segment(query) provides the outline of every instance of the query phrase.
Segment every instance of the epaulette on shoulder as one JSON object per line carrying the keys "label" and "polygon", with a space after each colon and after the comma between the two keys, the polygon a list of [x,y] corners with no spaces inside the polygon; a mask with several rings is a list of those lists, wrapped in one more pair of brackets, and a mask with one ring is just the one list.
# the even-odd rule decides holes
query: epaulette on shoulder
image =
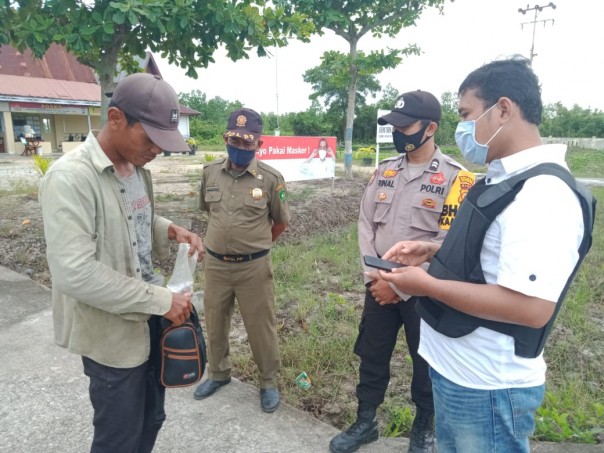
{"label": "epaulette on shoulder", "polygon": [[394,156],[381,160],[378,165],[380,165],[397,160],[401,159],[402,157],[402,155],[397,155],[399,156]]}
{"label": "epaulette on shoulder", "polygon": [[462,164],[458,162],[448,155],[443,153],[442,155],[445,162],[453,166],[462,170],[467,170]]}
{"label": "epaulette on shoulder", "polygon": [[204,168],[209,167],[215,165],[222,164],[225,162],[226,158],[227,157],[219,157],[221,158],[217,158],[211,161],[203,164]]}
{"label": "epaulette on shoulder", "polygon": [[277,177],[281,177],[282,179],[282,174],[277,170],[271,166],[261,161],[258,161],[257,164],[258,168],[262,169],[262,170],[272,174]]}

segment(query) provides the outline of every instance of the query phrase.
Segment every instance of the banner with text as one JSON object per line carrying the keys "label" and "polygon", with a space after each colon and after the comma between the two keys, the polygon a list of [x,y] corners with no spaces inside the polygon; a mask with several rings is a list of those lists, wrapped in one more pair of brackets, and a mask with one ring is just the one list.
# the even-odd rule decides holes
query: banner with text
{"label": "banner with text", "polygon": [[287,136],[262,136],[263,143],[256,153],[257,159],[264,161],[282,173],[285,181],[296,181],[327,178],[333,178],[335,174],[336,146],[336,137]]}
{"label": "banner with text", "polygon": [[86,115],[88,111],[88,106],[76,105],[50,104],[46,103],[20,102],[10,102],[10,108],[12,112],[34,113],[47,114]]}

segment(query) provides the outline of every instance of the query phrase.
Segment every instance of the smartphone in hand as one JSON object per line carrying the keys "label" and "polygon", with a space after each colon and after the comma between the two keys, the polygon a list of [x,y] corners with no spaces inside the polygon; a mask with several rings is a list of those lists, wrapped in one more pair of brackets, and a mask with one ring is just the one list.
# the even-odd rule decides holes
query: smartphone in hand
{"label": "smartphone in hand", "polygon": [[381,259],[373,256],[365,255],[363,257],[365,265],[382,270],[390,273],[393,269],[403,267],[407,265],[395,262]]}

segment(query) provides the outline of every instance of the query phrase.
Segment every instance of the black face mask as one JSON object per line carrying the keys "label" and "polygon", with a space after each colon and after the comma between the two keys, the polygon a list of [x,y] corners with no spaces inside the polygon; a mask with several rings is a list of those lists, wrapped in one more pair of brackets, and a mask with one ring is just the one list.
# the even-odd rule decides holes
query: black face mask
{"label": "black face mask", "polygon": [[409,135],[404,134],[400,132],[393,128],[393,141],[395,148],[399,153],[412,152],[421,147],[425,142],[431,138],[431,136],[427,136],[423,141],[421,139],[426,130],[430,123],[429,123],[424,126],[417,132]]}

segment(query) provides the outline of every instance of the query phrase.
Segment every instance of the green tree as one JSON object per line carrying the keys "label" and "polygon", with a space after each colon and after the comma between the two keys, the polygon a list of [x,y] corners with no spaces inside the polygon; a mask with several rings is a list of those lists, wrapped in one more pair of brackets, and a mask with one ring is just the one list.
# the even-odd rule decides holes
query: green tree
{"label": "green tree", "polygon": [[368,33],[378,37],[385,35],[393,38],[402,28],[415,25],[417,20],[426,7],[436,7],[442,10],[445,0],[326,0],[322,1],[312,0],[273,0],[276,5],[284,7],[288,13],[300,12],[312,19],[319,33],[329,29],[349,43],[348,73],[349,81],[347,96],[347,102],[345,136],[345,167],[347,176],[352,176],[352,141],[356,92],[359,75],[372,70],[374,75],[380,73],[383,69],[390,68],[389,62],[406,55],[420,52],[415,45],[396,50],[390,49],[386,52],[373,52],[369,55],[375,62],[372,68],[364,68],[358,57],[357,47],[360,39]]}
{"label": "green tree", "polygon": [[[312,86],[313,92],[310,96],[311,101],[321,99],[328,110],[334,107],[344,112],[347,106],[348,97],[347,92],[350,82],[349,63],[349,56],[337,51],[328,51],[323,54],[320,65],[306,71],[303,76],[303,80]],[[373,72],[366,71],[358,76],[356,94],[357,105],[364,105],[368,95],[374,95],[380,91],[381,87]],[[374,60],[366,56],[363,52],[359,51],[357,55],[358,65],[368,69],[374,64]],[[393,66],[400,62],[400,58],[395,58],[389,63]]]}
{"label": "green tree", "polygon": [[459,121],[458,108],[458,98],[456,94],[451,92],[446,92],[442,94],[440,101],[442,112],[440,124],[435,136],[435,140],[438,145],[442,146],[455,144],[455,140],[454,136],[457,125]]}
{"label": "green tree", "polygon": [[[311,100],[316,101],[321,100],[326,108],[329,121],[337,127],[337,136],[341,137],[345,127],[346,113],[348,102],[348,87],[350,83],[349,56],[337,51],[328,51],[323,54],[320,65],[306,71],[303,76],[304,81],[311,84],[313,92],[310,96]],[[355,112],[358,119],[359,109],[366,106],[368,96],[373,96],[380,91],[381,86],[374,74],[375,60],[374,56],[367,56],[362,52],[357,53],[357,66],[368,69],[359,72],[356,91]],[[398,56],[392,55],[388,64],[393,67],[401,60]],[[382,60],[386,58],[381,54],[378,58]]]}
{"label": "green tree", "polygon": [[577,138],[584,137],[604,137],[604,113],[598,110],[584,109],[575,104],[571,110],[567,108],[559,102],[558,103],[545,105],[543,112],[540,130],[542,136]]}
{"label": "green tree", "polygon": [[369,105],[357,106],[355,121],[355,127],[353,133],[353,139],[357,142],[364,144],[375,144],[377,123],[377,112],[378,108],[376,104]]}
{"label": "green tree", "polygon": [[202,143],[213,144],[220,144],[225,130],[230,113],[235,110],[242,107],[242,103],[238,101],[228,101],[218,96],[208,100],[206,94],[198,90],[194,90],[188,93],[180,93],[179,97],[181,103],[191,108],[200,112],[201,115],[190,117],[190,134]]}
{"label": "green tree", "polygon": [[361,105],[357,105],[355,119],[355,126],[353,132],[353,140],[361,143],[365,145],[375,143],[377,127],[377,114],[378,110],[391,110],[394,105],[399,94],[397,90],[389,83],[381,92],[380,98],[374,104]]}
{"label": "green tree", "polygon": [[315,135],[321,136],[322,135],[334,135],[333,123],[327,119],[327,114],[319,109],[316,104],[304,112],[292,113],[288,114],[293,134],[302,136]]}
{"label": "green tree", "polygon": [[[206,67],[213,61],[213,54],[220,45],[225,45],[228,57],[234,60],[247,58],[250,50],[255,47],[259,56],[264,56],[268,46],[284,46],[292,33],[305,41],[314,26],[300,14],[291,14],[281,7],[269,8],[264,0],[114,0],[89,1],[83,0],[0,0],[0,44],[10,44],[22,51],[28,47],[36,57],[42,57],[52,42],[64,45],[80,62],[93,68],[99,77],[102,92],[112,91],[118,67],[132,73],[139,69],[134,57],[142,57],[147,49],[168,58],[169,62],[187,69],[187,75],[197,78],[196,68]],[[102,96],[102,117],[105,118],[108,99]]]}
{"label": "green tree", "polygon": [[382,91],[380,100],[376,104],[377,109],[385,109],[390,110],[394,105],[399,95],[399,91],[389,83]]}
{"label": "green tree", "polygon": [[272,135],[278,130],[280,135],[286,136],[289,135],[294,135],[291,123],[288,116],[278,115],[273,112],[268,113],[262,113],[263,123],[263,130],[266,135]]}

